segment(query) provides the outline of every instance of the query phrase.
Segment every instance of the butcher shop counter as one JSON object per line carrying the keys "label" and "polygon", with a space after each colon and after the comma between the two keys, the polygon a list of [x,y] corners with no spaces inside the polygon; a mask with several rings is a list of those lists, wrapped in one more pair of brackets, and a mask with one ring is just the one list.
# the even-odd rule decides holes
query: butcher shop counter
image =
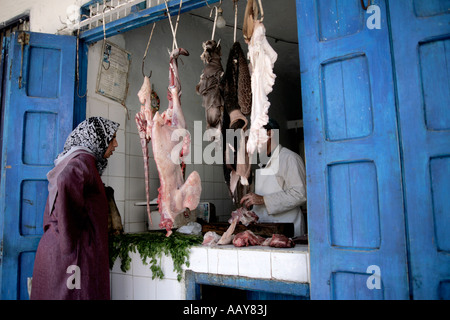
{"label": "butcher shop counter", "polygon": [[131,262],[129,270],[124,273],[120,267],[121,263],[119,257],[115,262],[111,272],[111,299],[116,300],[177,300],[194,299],[190,288],[192,287],[187,280],[186,273],[190,279],[192,275],[209,275],[213,277],[229,278],[241,280],[261,280],[261,283],[280,283],[290,285],[303,285],[307,288],[310,281],[309,256],[308,245],[297,245],[292,248],[275,248],[264,246],[254,246],[237,248],[232,245],[215,246],[211,247],[199,245],[190,247],[189,266],[183,265],[183,276],[181,281],[177,281],[177,274],[174,270],[172,258],[164,254],[161,259],[161,266],[164,273],[164,279],[152,279],[152,272],[149,265],[144,265],[139,254],[134,252],[130,252]]}

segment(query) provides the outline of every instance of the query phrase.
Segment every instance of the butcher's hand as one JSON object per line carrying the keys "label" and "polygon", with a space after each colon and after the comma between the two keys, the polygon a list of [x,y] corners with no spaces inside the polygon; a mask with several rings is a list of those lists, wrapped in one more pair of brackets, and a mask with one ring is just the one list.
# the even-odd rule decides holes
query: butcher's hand
{"label": "butcher's hand", "polygon": [[264,205],[264,197],[257,194],[251,192],[242,197],[241,201],[239,202],[243,205],[248,209],[249,209],[254,205]]}

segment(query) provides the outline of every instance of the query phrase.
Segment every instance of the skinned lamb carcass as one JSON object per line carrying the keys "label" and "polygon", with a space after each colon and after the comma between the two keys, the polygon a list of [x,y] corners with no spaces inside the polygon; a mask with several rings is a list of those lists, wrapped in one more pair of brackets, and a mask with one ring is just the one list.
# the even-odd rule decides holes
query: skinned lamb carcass
{"label": "skinned lamb carcass", "polygon": [[145,183],[147,206],[147,212],[150,223],[152,224],[150,205],[149,180],[149,168],[148,163],[149,159],[148,150],[148,144],[150,140],[151,134],[151,128],[150,124],[152,121],[153,115],[151,107],[151,87],[149,78],[145,75],[143,84],[137,95],[141,104],[140,111],[136,114],[135,119],[139,134],[140,138],[141,146],[143,154],[144,165]]}
{"label": "skinned lamb carcass", "polygon": [[[185,55],[190,55],[187,51],[181,48],[176,48],[170,55],[169,81],[168,96],[169,104],[167,110],[160,115],[158,111],[147,121],[147,125],[150,129],[152,146],[154,157],[159,174],[160,184],[158,199],[159,210],[161,217],[159,227],[167,230],[166,236],[170,236],[172,232],[173,223],[177,215],[185,211],[185,209],[194,210],[198,205],[201,193],[201,182],[199,174],[195,171],[190,174],[188,178],[184,181],[182,169],[183,163],[183,158],[189,154],[190,137],[187,133],[184,115],[182,111],[180,98],[181,94],[181,87],[179,81],[177,59],[180,54]],[[149,92],[143,85],[138,95]],[[182,136],[183,140],[181,144],[176,138]],[[147,102],[150,98],[149,93],[144,100]],[[141,119],[142,115],[136,116]],[[146,115],[144,105],[144,115]]]}
{"label": "skinned lamb carcass", "polygon": [[247,152],[252,155],[257,148],[259,153],[263,146],[268,140],[267,130],[263,127],[268,123],[269,118],[268,113],[270,105],[268,98],[268,94],[272,91],[276,76],[273,72],[274,63],[277,59],[277,54],[270,45],[266,38],[264,25],[259,21],[255,21],[255,25],[248,48],[248,57],[250,61],[251,82],[252,92],[251,124],[249,136],[247,143]]}

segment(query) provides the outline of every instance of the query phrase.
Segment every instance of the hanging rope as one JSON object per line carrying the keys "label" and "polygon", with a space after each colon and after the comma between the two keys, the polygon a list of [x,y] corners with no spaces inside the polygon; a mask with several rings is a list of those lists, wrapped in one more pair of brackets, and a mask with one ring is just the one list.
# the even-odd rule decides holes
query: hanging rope
{"label": "hanging rope", "polygon": [[[146,59],[149,47],[153,34],[153,32],[155,28],[156,22],[152,24],[153,25],[149,38],[145,52],[143,57],[142,64],[142,74],[144,78],[145,76],[144,69],[145,59]],[[152,72],[151,70],[148,78],[151,78],[152,74]]]}
{"label": "hanging rope", "polygon": [[168,2],[169,1],[165,0],[165,4],[171,29],[173,37],[172,52],[174,49],[178,49],[178,45],[176,39],[176,32],[178,27],[179,19],[181,11],[182,4],[182,0],[180,0],[180,3],[178,15],[175,29],[174,28],[171,20],[170,11],[168,6]]}
{"label": "hanging rope", "polygon": [[234,42],[236,42],[237,23],[238,9],[238,0],[233,0],[234,2],[235,17],[234,26]]}

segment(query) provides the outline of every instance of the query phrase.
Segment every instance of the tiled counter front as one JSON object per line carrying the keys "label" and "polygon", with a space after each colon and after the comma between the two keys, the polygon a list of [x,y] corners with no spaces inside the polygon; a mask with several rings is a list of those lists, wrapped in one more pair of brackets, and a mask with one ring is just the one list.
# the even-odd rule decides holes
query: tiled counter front
{"label": "tiled counter front", "polygon": [[[286,249],[254,246],[256,247],[235,248],[232,244],[226,246],[208,247],[198,246],[191,249],[189,267],[184,266],[184,270],[191,270],[195,272],[235,276],[262,279],[268,279],[306,283],[310,283],[309,270],[309,255],[307,246],[298,245],[290,249]],[[176,274],[173,270],[173,262],[170,257],[162,256],[161,265],[165,276],[163,280],[153,280],[149,265],[144,265],[138,253],[129,253],[132,259],[130,270],[125,273],[120,270],[120,262],[118,258],[111,272],[111,299],[116,300],[166,300],[171,299],[184,300],[186,295],[184,278],[179,282]]]}

